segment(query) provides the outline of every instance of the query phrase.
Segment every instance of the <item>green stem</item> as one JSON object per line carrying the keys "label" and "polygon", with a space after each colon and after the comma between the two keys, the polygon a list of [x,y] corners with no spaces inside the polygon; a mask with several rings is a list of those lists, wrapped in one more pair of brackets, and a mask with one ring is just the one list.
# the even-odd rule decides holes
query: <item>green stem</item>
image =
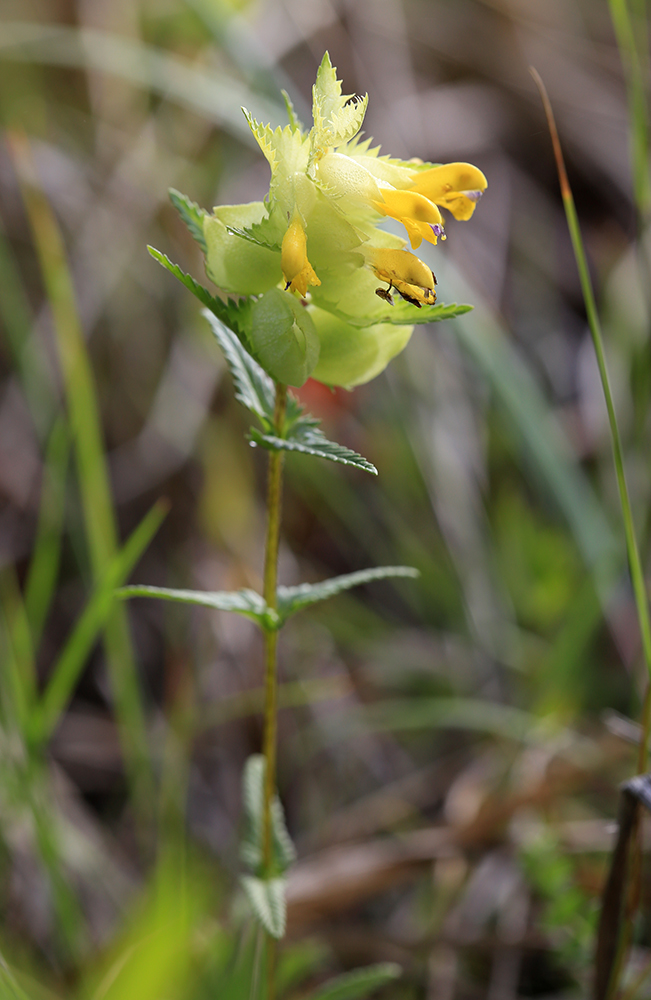
{"label": "green stem", "polygon": [[[278,694],[277,663],[277,629],[265,629],[264,636],[265,662],[265,697],[263,751],[265,762],[263,813],[263,868],[266,874],[270,871],[272,859],[272,805],[276,788],[276,761]],[[277,571],[281,516],[283,451],[271,451],[269,457],[267,499],[267,530],[265,552],[263,595],[268,608],[276,609],[277,604]],[[274,430],[278,437],[283,437],[287,399],[287,387],[277,382],[274,418]],[[273,1000],[274,990],[275,942],[271,935],[267,935],[267,1000]]]}
{"label": "green stem", "polygon": [[[272,854],[271,821],[271,811],[276,782],[277,698],[277,629],[266,629],[264,635],[265,657],[265,702],[263,752],[265,759],[265,774],[263,816],[263,856],[265,871],[269,868]],[[268,608],[276,609],[277,570],[281,515],[283,451],[271,451],[269,459],[267,497],[267,530],[265,552],[263,595]],[[278,437],[282,437],[286,410],[287,390],[283,384],[276,382],[276,399],[274,417],[274,429]]]}

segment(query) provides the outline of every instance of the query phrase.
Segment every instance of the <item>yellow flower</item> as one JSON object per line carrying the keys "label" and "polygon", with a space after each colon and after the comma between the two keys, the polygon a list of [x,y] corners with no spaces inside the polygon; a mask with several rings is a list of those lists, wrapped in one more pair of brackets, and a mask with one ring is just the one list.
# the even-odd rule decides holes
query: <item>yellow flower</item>
{"label": "yellow flower", "polygon": [[379,288],[375,293],[391,302],[390,291],[394,287],[401,296],[419,308],[423,305],[433,305],[436,301],[436,294],[434,288],[436,281],[432,271],[416,256],[406,251],[401,250],[369,248],[366,252],[367,262],[377,277],[389,284],[389,291],[383,293]]}
{"label": "yellow flower", "polygon": [[307,257],[307,243],[306,234],[299,217],[296,212],[293,219],[282,240],[281,253],[281,266],[285,283],[285,289],[298,292],[302,297],[306,297],[308,284],[316,287],[322,283],[315,273]]}
{"label": "yellow flower", "polygon": [[442,217],[435,204],[421,193],[410,191],[391,189],[381,190],[382,200],[372,202],[378,211],[403,223],[410,239],[412,248],[416,250],[424,239],[436,245],[438,237],[445,239]]}
{"label": "yellow flower", "polygon": [[465,163],[452,163],[430,168],[417,174],[410,190],[449,210],[457,220],[467,221],[472,216],[477,202],[488,185],[483,173],[473,165]]}
{"label": "yellow flower", "polygon": [[[327,383],[350,387],[374,378],[407,343],[415,323],[439,318],[443,309],[436,304],[435,279],[429,267],[405,249],[406,240],[379,227],[389,217],[402,223],[414,250],[425,240],[434,245],[446,236],[440,208],[448,209],[456,219],[469,219],[486,184],[485,176],[473,165],[461,163],[438,166],[386,157],[359,137],[368,99],[346,97],[326,52],[313,89],[313,128],[304,130],[289,107],[290,124],[283,129],[260,124],[245,112],[249,125],[271,168],[270,189],[265,201],[242,206],[221,206],[203,220],[207,273],[224,292],[250,296],[259,302],[269,297],[269,311],[255,307],[256,324],[246,331],[247,345],[275,379],[289,381],[306,373]],[[296,360],[302,349],[305,317],[309,317],[315,330],[305,365]],[[301,297],[301,311],[282,308],[282,295]],[[275,318],[273,343],[263,331],[272,313]],[[396,291],[404,301],[394,303],[391,292]],[[247,311],[240,311],[239,323],[246,323]]]}

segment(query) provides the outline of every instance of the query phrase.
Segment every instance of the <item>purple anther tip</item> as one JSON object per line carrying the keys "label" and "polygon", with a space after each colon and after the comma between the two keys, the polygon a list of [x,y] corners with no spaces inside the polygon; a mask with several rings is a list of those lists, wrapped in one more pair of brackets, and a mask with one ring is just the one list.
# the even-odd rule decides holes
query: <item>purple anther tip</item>
{"label": "purple anther tip", "polygon": [[444,232],[443,226],[439,224],[431,224],[431,227],[434,233],[437,238],[442,236]]}
{"label": "purple anther tip", "polygon": [[471,190],[462,192],[460,193],[464,194],[470,201],[476,202],[480,199],[483,193],[481,190]]}

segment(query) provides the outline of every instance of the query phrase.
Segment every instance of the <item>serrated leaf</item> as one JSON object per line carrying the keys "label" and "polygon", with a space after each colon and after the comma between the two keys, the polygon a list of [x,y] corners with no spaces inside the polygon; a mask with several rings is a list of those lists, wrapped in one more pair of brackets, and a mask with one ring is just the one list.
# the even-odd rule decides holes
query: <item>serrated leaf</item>
{"label": "serrated leaf", "polygon": [[242,876],[241,882],[257,918],[267,932],[276,939],[280,939],[284,936],[286,924],[286,903],[285,896],[286,880],[282,877],[265,880],[252,876]]}
{"label": "serrated leaf", "polygon": [[295,129],[290,125],[283,128],[278,127],[274,130],[269,124],[265,125],[258,121],[248,112],[246,108],[242,108],[247,122],[259,146],[271,168],[271,178],[269,194],[269,200],[273,203],[278,182],[279,171],[283,176],[290,176],[294,173],[299,173],[307,169],[309,145],[307,139],[300,130]]}
{"label": "serrated leaf", "polygon": [[277,616],[273,610],[267,606],[261,595],[250,589],[214,592],[164,588],[142,585],[133,585],[121,588],[115,592],[118,597],[125,599],[135,597],[148,597],[203,606],[216,610],[238,613],[254,621],[264,629],[277,628]]}
{"label": "serrated leaf", "polygon": [[274,252],[281,252],[281,243],[274,239],[273,241],[265,237],[262,223],[247,228],[242,228],[226,226],[226,229],[229,234],[245,240],[255,245]]}
{"label": "serrated leaf", "polygon": [[234,333],[217,317],[211,311],[205,310],[204,313],[223,352],[234,382],[236,399],[259,418],[266,430],[273,428],[275,397],[275,391],[273,381],[251,356]]}
{"label": "serrated leaf", "polygon": [[[473,305],[452,303],[448,304],[442,303],[419,308],[404,301],[394,301],[394,306],[389,306],[377,319],[374,315],[373,323],[389,323],[395,325],[418,325],[437,322],[465,314],[473,309]],[[349,318],[350,325],[361,325],[354,322]]]}
{"label": "serrated leaf", "polygon": [[369,97],[358,98],[342,94],[342,86],[330,61],[329,55],[326,51],[318,71],[313,91],[313,112],[314,126],[310,133],[311,152],[310,163],[319,156],[325,148],[341,145],[353,139],[362,125]]}
{"label": "serrated leaf", "polygon": [[472,305],[454,303],[448,304],[443,303],[418,307],[402,300],[394,292],[394,304],[382,305],[379,297],[377,306],[364,313],[350,313],[339,309],[335,303],[324,299],[317,304],[352,326],[363,328],[383,324],[389,324],[403,326],[420,325],[450,319],[465,314],[473,309]]}
{"label": "serrated leaf", "polygon": [[337,112],[344,106],[351,95],[342,95],[342,84],[337,78],[336,71],[330,60],[329,53],[325,52],[317,73],[316,79],[313,89],[313,115],[315,132],[320,132]]}
{"label": "serrated leaf", "polygon": [[208,252],[203,230],[203,220],[209,214],[196,203],[192,201],[186,196],[174,188],[170,188],[168,193],[172,203],[179,213],[190,233],[199,245],[204,253]]}
{"label": "serrated leaf", "polygon": [[259,877],[282,875],[296,858],[295,848],[287,830],[282,806],[277,794],[273,799],[271,811],[272,839],[272,849],[271,870],[263,871],[263,825],[265,758],[261,755],[257,754],[249,757],[245,766],[243,778],[243,802],[245,818],[245,829],[240,850],[241,860]]}
{"label": "serrated leaf", "polygon": [[331,598],[342,592],[376,580],[401,577],[416,578],[420,575],[418,570],[412,567],[400,566],[388,566],[371,568],[336,577],[314,584],[303,584],[291,587],[279,586],[277,590],[277,608],[281,627],[290,615],[312,604]]}
{"label": "serrated leaf", "polygon": [[373,464],[353,450],[334,442],[329,441],[318,428],[301,425],[298,432],[286,438],[280,438],[271,433],[263,433],[252,427],[249,432],[250,441],[268,450],[277,451],[283,450],[311,455],[329,460],[340,464],[349,465],[377,475],[377,470]]}
{"label": "serrated leaf", "polygon": [[215,316],[232,330],[245,338],[245,318],[250,306],[247,299],[236,302],[229,300],[225,302],[213,295],[203,286],[169,259],[165,254],[148,245],[147,249],[150,255],[178,279]]}
{"label": "serrated leaf", "polygon": [[387,983],[396,979],[403,973],[400,966],[394,963],[378,963],[378,964],[354,970],[332,979],[310,996],[309,1000],[362,1000]]}
{"label": "serrated leaf", "polygon": [[365,116],[368,103],[368,94],[361,98],[354,98],[347,104],[333,114],[320,134],[320,143],[324,146],[337,147],[351,140],[361,128]]}

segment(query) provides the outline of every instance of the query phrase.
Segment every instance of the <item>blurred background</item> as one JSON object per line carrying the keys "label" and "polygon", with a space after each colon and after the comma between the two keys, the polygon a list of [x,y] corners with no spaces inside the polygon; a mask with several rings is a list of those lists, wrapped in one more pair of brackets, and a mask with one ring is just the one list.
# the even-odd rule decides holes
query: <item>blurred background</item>
{"label": "blurred background", "polygon": [[[490,184],[470,223],[448,223],[447,241],[422,253],[437,275],[439,302],[471,302],[475,310],[451,322],[416,328],[409,346],[379,378],[349,394],[309,383],[299,393],[328,435],[371,459],[380,476],[288,456],[280,582],[290,584],[386,563],[418,566],[420,580],[376,583],[296,616],[281,638],[280,791],[300,857],[289,882],[289,932],[281,960],[282,996],[304,996],[328,974],[376,961],[398,961],[405,973],[384,995],[408,998],[579,996],[589,976],[595,916],[612,838],[618,783],[633,772],[644,678],[603,401],[542,109],[528,66],[542,74],[554,106],[600,305],[643,560],[649,548],[649,267],[644,173],[633,174],[625,76],[606,0],[19,0],[3,0],[0,12],[0,648],[3,656],[0,786],[0,949],[29,997],[242,997],[236,959],[250,946],[237,885],[242,767],[261,740],[261,641],[251,622],[203,609],[138,600],[105,613],[113,588],[123,581],[210,590],[261,587],[265,456],[245,443],[248,422],[198,304],[145,250],[151,243],[203,282],[202,257],[167,198],[173,186],[204,207],[263,198],[270,175],[239,108],[284,125],[283,87],[309,124],[312,82],[326,48],[348,93],[369,93],[365,132],[394,156],[475,163]],[[158,919],[164,931],[117,993],[115,968]],[[633,963],[650,961],[644,912]],[[637,38],[646,32],[645,4],[636,4]]]}

